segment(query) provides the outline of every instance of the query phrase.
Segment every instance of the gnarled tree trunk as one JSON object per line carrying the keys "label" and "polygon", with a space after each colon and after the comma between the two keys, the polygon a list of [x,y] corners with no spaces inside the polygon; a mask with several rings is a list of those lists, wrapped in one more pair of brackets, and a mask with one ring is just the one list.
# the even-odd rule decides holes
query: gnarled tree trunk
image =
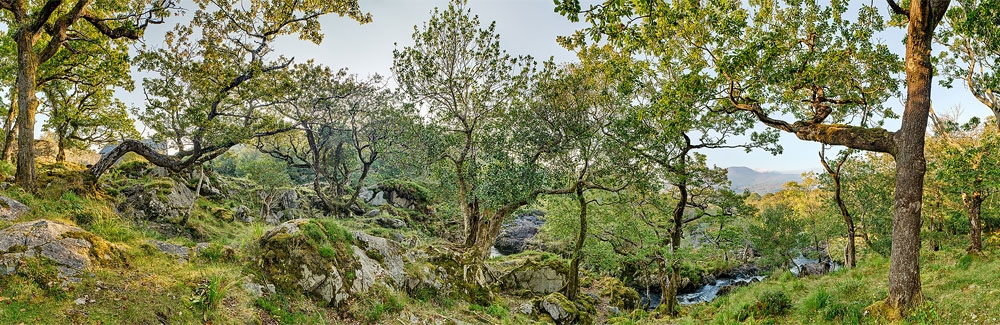
{"label": "gnarled tree trunk", "polygon": [[17,138],[18,150],[16,164],[15,183],[24,189],[33,192],[35,188],[35,167],[34,136],[35,114],[39,105],[36,95],[36,75],[38,68],[38,58],[34,48],[35,42],[33,33],[29,31],[27,26],[20,26],[14,36],[18,54],[18,74],[16,79],[18,107],[17,122]]}

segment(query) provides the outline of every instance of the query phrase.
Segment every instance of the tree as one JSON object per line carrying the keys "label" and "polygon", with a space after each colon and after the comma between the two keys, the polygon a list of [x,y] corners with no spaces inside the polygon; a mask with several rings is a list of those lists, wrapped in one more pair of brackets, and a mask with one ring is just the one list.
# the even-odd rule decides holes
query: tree
{"label": "tree", "polygon": [[[56,162],[64,161],[66,148],[78,148],[83,149],[92,144],[113,144],[126,138],[133,138],[138,136],[133,120],[129,117],[124,103],[114,97],[114,89],[132,90],[133,86],[128,59],[128,46],[122,42],[106,42],[104,43],[75,43],[59,53],[49,62],[58,63],[44,65],[39,69],[45,83],[38,85],[45,95],[40,112],[48,116],[44,127],[52,132],[57,143]],[[88,35],[89,38],[97,38],[97,35]]]}
{"label": "tree", "polygon": [[62,82],[53,82],[46,86],[44,91],[49,118],[46,122],[45,127],[53,132],[56,140],[57,149],[56,162],[63,162],[66,157],[65,151],[69,148],[85,149],[92,144],[112,144],[127,138],[135,138],[139,135],[134,126],[134,121],[129,117],[123,102],[113,98],[113,91],[105,86],[100,80],[97,85],[73,84]]}
{"label": "tree", "polygon": [[[888,0],[895,14],[908,25],[905,65],[882,44],[878,44],[873,36],[886,25],[874,7],[863,5],[853,22],[847,19],[847,1],[834,1],[828,6],[799,1],[751,3],[748,10],[741,1],[723,1],[707,6],[698,1],[607,2],[582,10],[577,0],[557,1],[557,10],[575,21],[582,13],[593,26],[561,40],[571,46],[585,43],[588,35],[594,41],[603,39],[623,50],[650,55],[662,62],[694,57],[696,63],[686,68],[720,78],[717,89],[723,110],[735,114],[748,114],[771,128],[794,134],[804,140],[892,154],[897,161],[889,293],[886,304],[896,317],[920,302],[919,254],[923,177],[925,172],[924,141],[929,108],[932,70],[930,52],[933,34],[949,5],[948,0],[913,0],[907,10]],[[905,67],[907,98],[900,129],[895,132],[876,127],[843,124],[855,117],[892,114],[883,104],[899,85],[892,75]],[[796,121],[784,121],[778,114],[792,116]]]}
{"label": "tree", "polygon": [[836,159],[827,160],[825,153],[827,148],[825,145],[821,148],[820,155],[820,161],[833,183],[834,189],[834,194],[833,199],[840,213],[844,220],[847,232],[846,234],[847,244],[845,248],[845,265],[849,268],[854,268],[856,265],[856,247],[855,243],[856,235],[856,230],[853,219],[846,206],[842,193],[843,188],[842,183],[842,172],[844,164],[848,161],[853,151],[849,149],[844,150],[839,153]]}
{"label": "tree", "polygon": [[946,124],[937,129],[942,131],[935,137],[936,147],[940,150],[931,161],[930,166],[934,178],[939,181],[946,195],[959,196],[968,216],[970,244],[967,250],[973,254],[982,254],[982,224],[981,219],[983,203],[995,188],[1000,177],[1000,158],[996,154],[1000,144],[1000,137],[992,127],[988,131],[986,126],[980,126],[976,123],[967,124],[963,127],[958,127],[956,123],[944,123],[939,119],[935,119],[935,124]]}
{"label": "tree", "polygon": [[[382,78],[377,75],[367,80],[360,80],[354,76],[346,77],[343,71],[335,73],[328,68],[309,65],[297,65],[290,76],[304,86],[293,90],[295,94],[282,114],[294,123],[295,131],[258,140],[256,144],[258,149],[297,168],[312,171],[314,191],[329,211],[345,215],[350,212],[361,213],[356,202],[370,175],[374,174],[373,166],[392,155],[400,154],[404,143],[411,138],[410,134],[417,120],[416,113],[411,105],[405,105],[396,100],[396,93],[382,88]],[[329,184],[330,190],[323,189],[323,183]]]}
{"label": "tree", "polygon": [[444,10],[435,9],[430,19],[419,30],[416,26],[413,36],[414,44],[394,51],[393,71],[401,88],[411,98],[428,109],[431,133],[441,137],[428,142],[436,146],[434,160],[444,161],[447,166],[446,175],[456,186],[455,205],[462,211],[466,276],[472,278],[471,282],[482,284],[485,280],[481,267],[505,218],[543,194],[571,194],[570,188],[553,189],[547,188],[549,175],[539,163],[542,156],[558,148],[560,139],[532,121],[519,118],[531,114],[524,109],[533,87],[532,59],[526,57],[514,58],[500,48],[499,37],[495,32],[495,24],[482,28],[477,17],[464,7],[464,1],[454,1]]}
{"label": "tree", "polygon": [[35,173],[34,136],[35,116],[39,102],[36,95],[39,82],[38,75],[40,66],[47,64],[65,47],[77,42],[89,42],[88,30],[94,31],[99,39],[139,39],[147,25],[162,22],[161,18],[168,14],[175,4],[172,0],[99,1],[85,0],[66,1],[53,0],[42,3],[14,0],[2,0],[0,8],[11,14],[4,16],[4,24],[11,27],[16,45],[18,73],[16,78],[17,102],[18,153],[15,180],[18,185],[29,191],[35,191]]}
{"label": "tree", "polygon": [[876,253],[884,257],[889,257],[892,240],[892,219],[888,216],[892,215],[892,205],[895,164],[891,156],[886,154],[865,153],[853,156],[842,171],[843,198],[849,210],[856,211],[855,215],[858,220],[859,232],[867,247]]}
{"label": "tree", "polygon": [[996,118],[1000,119],[1000,75],[997,70],[997,66],[1000,62],[1000,42],[997,37],[1000,33],[1000,0],[960,0],[957,6],[949,11],[945,19],[945,24],[937,37],[939,42],[949,47],[950,51],[941,52],[940,57],[944,64],[943,68],[944,76],[943,84],[950,86],[955,79],[962,80],[967,88],[975,98],[990,109]]}
{"label": "tree", "polygon": [[159,78],[146,78],[143,82],[147,97],[146,107],[135,112],[141,122],[156,132],[155,139],[167,145],[173,154],[160,153],[138,140],[125,140],[90,169],[90,173],[96,179],[124,154],[134,151],[156,165],[176,172],[204,163],[224,153],[230,148],[249,139],[281,133],[292,129],[275,112],[285,107],[285,95],[301,85],[290,82],[283,75],[294,59],[273,55],[273,43],[283,36],[294,36],[318,44],[323,39],[318,18],[331,13],[349,17],[361,23],[370,22],[371,16],[360,11],[356,0],[309,2],[274,0],[254,0],[246,3],[212,0],[197,0],[198,8],[189,26],[179,25],[166,35],[166,48],[144,51],[138,59],[139,69],[157,74]]}
{"label": "tree", "polygon": [[592,193],[598,191],[617,192],[623,190],[635,176],[638,170],[629,164],[616,149],[616,144],[603,135],[616,114],[628,104],[629,96],[617,91],[616,81],[601,71],[601,67],[589,64],[585,53],[583,62],[556,68],[549,64],[541,75],[534,92],[535,97],[529,106],[529,115],[519,116],[524,120],[541,126],[545,130],[540,134],[558,137],[559,146],[551,149],[555,154],[542,163],[553,167],[555,174],[562,175],[564,187],[570,189],[576,202],[578,226],[572,252],[570,271],[565,289],[566,297],[575,301],[580,293],[579,272],[584,253],[584,247],[588,234],[589,206],[599,201]]}

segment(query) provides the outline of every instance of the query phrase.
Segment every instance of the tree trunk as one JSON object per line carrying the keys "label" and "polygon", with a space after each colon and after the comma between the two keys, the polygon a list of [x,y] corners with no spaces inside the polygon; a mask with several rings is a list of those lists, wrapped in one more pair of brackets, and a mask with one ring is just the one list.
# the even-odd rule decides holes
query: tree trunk
{"label": "tree trunk", "polygon": [[[672,218],[673,226],[670,233],[670,245],[672,256],[671,263],[669,284],[666,291],[663,294],[663,299],[660,303],[666,303],[667,312],[672,316],[677,316],[677,295],[680,278],[679,270],[680,268],[680,260],[678,256],[679,247],[681,243],[684,211],[687,204],[688,197],[686,180],[682,180],[676,185],[679,193],[678,201],[673,211]],[[684,166],[684,161],[686,154],[686,150],[681,158],[681,166]]]}
{"label": "tree trunk", "polygon": [[933,32],[948,6],[948,0],[913,0],[910,4],[905,60],[907,87],[907,98],[900,129],[895,135],[897,148],[892,241],[890,258],[888,307],[898,316],[905,315],[909,309],[922,302],[919,262],[922,197],[925,169],[924,144],[931,101],[932,67],[930,55]]}
{"label": "tree trunk", "polygon": [[187,167],[182,161],[175,160],[165,155],[159,153],[140,141],[131,139],[120,142],[112,151],[105,155],[96,163],[91,167],[89,171],[95,180],[99,178],[123,156],[129,152],[134,152],[143,157],[156,166],[163,167],[173,172],[178,172]]}
{"label": "tree trunk", "polygon": [[[982,231],[980,219],[981,215],[981,206],[984,199],[980,191],[974,191],[971,193],[962,193],[962,197],[969,215],[970,226],[970,230],[969,234],[970,238],[970,245],[968,249],[969,253],[976,254],[982,254],[982,248],[981,233]],[[981,183],[981,179],[977,179],[974,183]]]}
{"label": "tree trunk", "polygon": [[57,163],[61,163],[65,161],[65,152],[66,140],[65,136],[57,135],[58,138],[57,143],[57,150],[56,161]]}
{"label": "tree trunk", "polygon": [[822,151],[820,154],[822,164],[833,180],[835,189],[834,195],[834,199],[845,222],[847,230],[847,244],[845,248],[845,265],[849,268],[854,268],[856,265],[856,247],[855,243],[856,231],[852,218],[847,208],[842,196],[841,170],[844,163],[848,158],[851,152],[849,152],[837,161],[835,169],[827,162]]}
{"label": "tree trunk", "polygon": [[20,26],[14,36],[17,45],[18,59],[18,74],[16,79],[18,106],[17,126],[18,132],[18,151],[16,164],[15,183],[28,192],[34,192],[36,188],[35,179],[36,174],[35,169],[34,135],[35,115],[39,103],[36,97],[36,75],[38,67],[38,58],[35,52],[33,35],[27,30],[28,26]]}
{"label": "tree trunk", "polygon": [[17,90],[18,92],[17,84],[11,89],[12,97],[11,98],[10,107],[4,125],[4,133],[5,131],[4,141],[2,149],[2,161],[12,162],[11,156],[14,139],[17,133],[15,119],[17,115]]}
{"label": "tree trunk", "polygon": [[835,200],[842,216],[843,216],[847,230],[847,245],[845,249],[845,263],[848,268],[854,268],[856,265],[856,253],[855,242],[856,232],[852,217],[851,217],[842,198],[842,186],[839,172],[834,175],[833,176],[835,188]]}
{"label": "tree trunk", "polygon": [[569,278],[567,283],[566,292],[566,296],[570,301],[575,301],[579,294],[579,266],[583,255],[582,250],[586,236],[587,228],[587,203],[584,195],[584,191],[583,187],[578,185],[576,191],[577,199],[579,204],[580,212],[579,216],[580,228],[576,242],[574,247],[573,258],[571,262]]}

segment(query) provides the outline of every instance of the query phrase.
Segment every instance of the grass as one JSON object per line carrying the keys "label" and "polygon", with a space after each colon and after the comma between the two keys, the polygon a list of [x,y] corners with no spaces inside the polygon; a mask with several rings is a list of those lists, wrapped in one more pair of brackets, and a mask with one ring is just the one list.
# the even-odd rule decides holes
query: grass
{"label": "grass", "polygon": [[[150,239],[166,240],[192,247],[196,242],[185,238],[167,238],[136,226],[113,212],[114,201],[106,194],[90,193],[76,186],[75,180],[56,181],[74,166],[53,170],[40,194],[30,194],[13,187],[0,192],[32,207],[31,211],[13,222],[0,222],[0,228],[19,222],[44,218],[78,226],[121,247],[128,259],[123,265],[95,266],[82,282],[62,286],[53,282],[53,266],[31,260],[16,274],[0,278],[0,324],[97,323],[194,323],[232,324],[277,322],[282,324],[359,323],[409,323],[414,318],[434,323],[528,324],[534,320],[516,311],[528,299],[501,294],[475,305],[451,294],[428,289],[407,293],[378,285],[362,297],[353,298],[341,309],[324,306],[297,292],[281,292],[263,297],[254,297],[243,287],[246,282],[264,283],[258,267],[261,253],[257,240],[273,226],[257,223],[248,224],[232,220],[233,202],[200,197],[186,226],[203,235],[210,245],[186,263],[178,263],[176,258],[160,253],[146,243]],[[843,269],[821,277],[798,278],[785,271],[772,274],[762,283],[741,287],[711,303],[684,307],[679,318],[669,319],[657,311],[627,310],[606,322],[621,324],[724,324],[741,323],[826,324],[888,323],[865,313],[865,309],[886,297],[888,260],[875,254],[862,254],[857,269]],[[1000,323],[1000,293],[1000,258],[996,258],[1000,237],[995,233],[984,237],[987,250],[983,256],[972,256],[957,248],[921,252],[924,301],[901,324]],[[371,227],[359,219],[335,220],[323,217],[303,230],[317,243],[320,256],[334,259],[339,253],[333,243],[354,243],[351,230]],[[420,229],[385,230],[384,238],[398,233],[430,242],[437,240]],[[539,262],[565,264],[560,257],[550,254],[526,253],[506,259],[528,258]],[[160,186],[162,181],[141,179],[126,181]],[[347,280],[355,277],[353,270],[342,272]],[[711,265],[706,268],[722,268],[728,265]]]}
{"label": "grass", "polygon": [[[711,303],[685,307],[682,317],[675,319],[657,319],[658,315],[628,320],[643,323],[669,322],[685,324],[708,323],[721,324],[738,323],[742,321],[790,324],[834,324],[889,323],[888,319],[866,315],[865,309],[887,297],[888,260],[877,255],[860,255],[858,268],[842,269],[822,277],[797,278],[785,272],[774,273],[761,283],[739,288]],[[917,324],[1000,323],[1000,302],[989,298],[1000,295],[1000,278],[996,271],[1000,266],[1000,260],[989,251],[984,257],[966,255],[963,249],[952,249],[935,252],[924,249],[921,257],[924,303],[913,310],[903,322]],[[778,292],[787,297],[790,307],[788,314],[773,313],[766,302],[778,302]]]}

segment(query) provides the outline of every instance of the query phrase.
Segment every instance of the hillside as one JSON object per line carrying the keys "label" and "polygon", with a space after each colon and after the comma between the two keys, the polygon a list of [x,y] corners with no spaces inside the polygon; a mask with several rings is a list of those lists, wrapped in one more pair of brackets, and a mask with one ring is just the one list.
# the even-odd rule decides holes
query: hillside
{"label": "hillside", "polygon": [[775,192],[779,190],[785,183],[795,181],[801,181],[801,176],[797,174],[773,172],[759,172],[747,167],[737,166],[727,168],[728,173],[728,177],[731,182],[731,188],[735,191],[740,192],[747,190],[762,194]]}

